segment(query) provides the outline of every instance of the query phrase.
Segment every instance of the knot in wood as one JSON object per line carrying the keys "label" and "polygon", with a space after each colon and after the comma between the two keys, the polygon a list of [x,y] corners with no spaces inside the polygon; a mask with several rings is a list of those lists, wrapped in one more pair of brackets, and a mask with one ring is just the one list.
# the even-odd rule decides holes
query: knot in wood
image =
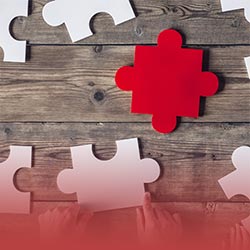
{"label": "knot in wood", "polygon": [[95,53],[101,53],[103,49],[103,46],[101,45],[97,45],[99,46],[95,46],[94,49]]}
{"label": "knot in wood", "polygon": [[99,104],[99,105],[104,103],[106,99],[106,94],[104,90],[100,89],[97,89],[93,90],[90,97],[91,101],[95,104]]}

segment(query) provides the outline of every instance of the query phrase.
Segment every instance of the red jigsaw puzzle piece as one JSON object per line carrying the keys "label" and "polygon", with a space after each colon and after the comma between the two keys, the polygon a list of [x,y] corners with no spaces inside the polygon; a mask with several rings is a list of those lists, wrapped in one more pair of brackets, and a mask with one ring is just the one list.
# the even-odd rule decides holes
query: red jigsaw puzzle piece
{"label": "red jigsaw puzzle piece", "polygon": [[128,91],[133,91],[131,113],[152,114],[152,124],[155,129],[162,133],[170,133],[175,129],[177,122],[177,118],[182,116],[198,118],[199,114],[200,97],[212,96],[217,92],[219,84],[216,75],[210,72],[202,72],[203,50],[191,49],[182,48],[182,37],[176,30],[166,30],[159,35],[158,42],[158,46],[136,46],[134,67],[125,66],[118,70],[116,77],[117,86],[123,90]]}

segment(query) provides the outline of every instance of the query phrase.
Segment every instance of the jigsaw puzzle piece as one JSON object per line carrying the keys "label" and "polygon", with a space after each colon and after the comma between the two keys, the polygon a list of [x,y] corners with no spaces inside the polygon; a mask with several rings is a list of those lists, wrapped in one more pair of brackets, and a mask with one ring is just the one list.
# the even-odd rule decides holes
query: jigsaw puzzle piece
{"label": "jigsaw puzzle piece", "polygon": [[[235,150],[232,156],[232,161],[236,169],[235,171],[219,180],[219,183],[227,197],[229,199],[237,195],[243,195],[249,199],[250,199],[250,185],[249,181],[250,171],[250,147],[246,146],[243,146]],[[250,217],[242,221],[243,224],[249,232],[250,234]]]}
{"label": "jigsaw puzzle piece", "polygon": [[244,13],[246,18],[249,23],[250,21],[250,7],[249,0],[221,0],[222,11],[224,12],[231,11],[239,9],[244,9]]}
{"label": "jigsaw puzzle piece", "polygon": [[29,0],[0,0],[0,27],[1,25],[0,32],[0,47],[3,49],[4,57],[3,61],[8,62],[25,62],[26,60],[26,41],[18,41],[13,38],[10,33],[10,24],[12,20],[16,17],[20,16],[24,16],[27,17],[28,15],[28,4]]}
{"label": "jigsaw puzzle piece", "polygon": [[43,18],[49,25],[54,26],[58,26],[64,23],[65,24],[70,35],[72,41],[76,42],[83,39],[93,35],[89,25],[92,17],[99,13],[103,12],[107,13],[112,16],[114,21],[115,25],[117,25],[132,19],[135,18],[135,15],[129,0],[108,0],[104,1],[100,0],[94,0],[90,1],[84,0],[55,0],[45,5],[43,12]]}
{"label": "jigsaw puzzle piece", "polygon": [[219,183],[224,191],[228,199],[230,199],[234,196],[241,194],[249,198],[250,200],[250,186],[249,182],[250,168],[250,147],[244,146],[235,150],[232,156],[232,161],[236,169],[234,172],[226,176],[219,180]]}
{"label": "jigsaw puzzle piece", "polygon": [[85,208],[94,211],[101,211],[138,206],[142,205],[143,196],[145,191],[144,187],[144,183],[150,183],[156,180],[160,174],[160,169],[158,163],[151,159],[145,159],[141,160],[137,138],[127,140],[117,141],[117,152],[113,159],[106,161],[101,161],[93,155],[92,145],[80,146],[71,148],[71,152],[73,164],[73,170],[71,169],[63,170],[58,177],[58,186],[61,191],[65,193],[77,193],[78,202]]}
{"label": "jigsaw puzzle piece", "polygon": [[245,60],[244,58],[246,66],[249,78],[250,78],[250,57],[245,57]]}
{"label": "jigsaw puzzle piece", "polygon": [[10,146],[10,154],[8,159],[4,162],[0,164],[0,195],[1,199],[0,208],[0,213],[28,214],[30,211],[30,193],[26,193],[18,191],[14,185],[14,181],[15,175],[20,168],[31,168],[32,154],[32,147]]}
{"label": "jigsaw puzzle piece", "polygon": [[[178,56],[176,54],[180,48],[182,43],[182,39],[180,34],[173,30],[168,30],[160,34],[158,40],[158,47],[141,46],[137,46],[135,52],[135,62],[133,67],[126,66],[119,69],[116,75],[116,83],[119,88],[125,91],[133,91],[132,96],[131,113],[137,113],[152,114],[152,126],[158,131],[163,133],[172,131],[176,126],[176,117],[175,112],[168,112],[166,117],[166,109],[160,108],[170,105],[174,107],[177,102],[173,97],[174,85],[171,90],[167,81],[163,84],[162,79],[166,73],[167,69],[172,65],[167,62],[164,56],[172,58],[171,62],[174,63],[174,58]],[[173,46],[168,52],[158,49],[170,44],[173,43]],[[176,74],[175,64],[173,70],[169,70]]]}
{"label": "jigsaw puzzle piece", "polygon": [[186,49],[182,48],[182,37],[176,30],[166,30],[159,35],[158,42],[158,46],[137,46],[135,52],[135,60],[133,68],[126,66],[119,69],[116,75],[116,83],[119,88],[126,91],[132,91],[132,97],[131,112],[135,113],[152,115],[152,125],[158,132],[165,133],[170,133],[175,129],[178,116],[182,116],[198,118],[199,114],[200,97],[210,96],[216,93],[218,89],[218,79],[213,73],[207,72],[202,72],[203,58],[203,51],[195,49]]}
{"label": "jigsaw puzzle piece", "polygon": [[[200,97],[210,96],[216,93],[218,86],[218,79],[213,73],[207,72],[202,72],[203,58],[203,52],[202,50],[182,48],[182,37],[176,30],[166,30],[159,35],[158,42],[158,53],[153,71],[156,72],[157,83],[162,83],[156,87],[151,83],[155,80],[150,79],[152,88],[151,91],[153,98],[154,114],[160,113],[158,115],[162,114],[162,120],[164,116],[173,116],[172,119],[166,119],[172,121],[174,117],[182,116],[198,118],[199,114]],[[163,106],[172,107],[167,109]],[[159,107],[161,108],[159,113]]]}
{"label": "jigsaw puzzle piece", "polygon": [[[250,4],[248,0],[221,0],[222,11],[225,12],[240,9],[244,9],[244,13],[246,18],[249,23],[250,21]],[[247,68],[249,79],[250,77],[250,57],[245,57],[245,63]]]}

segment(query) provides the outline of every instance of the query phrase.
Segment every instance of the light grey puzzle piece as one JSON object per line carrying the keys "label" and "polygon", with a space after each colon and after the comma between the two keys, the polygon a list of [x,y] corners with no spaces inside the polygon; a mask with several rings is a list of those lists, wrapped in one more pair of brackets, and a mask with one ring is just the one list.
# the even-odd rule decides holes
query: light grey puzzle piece
{"label": "light grey puzzle piece", "polygon": [[[250,21],[250,1],[248,0],[221,0],[222,11],[224,12],[231,11],[239,9],[244,9],[244,13],[246,18],[249,23]],[[250,57],[245,57],[245,62],[249,78],[250,78]]]}
{"label": "light grey puzzle piece", "polygon": [[[240,194],[245,196],[250,199],[250,147],[246,146],[242,146],[235,150],[232,156],[232,161],[234,165],[236,168],[236,170],[230,174],[220,179],[219,182],[220,185],[224,191],[228,199],[231,199],[232,197]],[[250,217],[242,221],[243,224],[249,232],[250,234]]]}
{"label": "light grey puzzle piece", "polygon": [[144,183],[149,183],[154,181],[160,176],[160,168],[157,162],[152,159],[141,159],[137,139],[131,139],[127,140],[117,141],[117,152],[113,159],[106,161],[99,161],[93,154],[92,145],[80,146],[71,148],[71,152],[73,164],[73,169],[67,169],[62,171],[58,176],[57,180],[59,189],[65,193],[72,193],[76,192],[78,201],[84,208],[95,212],[130,207],[141,206],[145,190]]}
{"label": "light grey puzzle piece", "polygon": [[250,22],[250,4],[249,0],[221,0],[222,11],[224,12],[231,11],[239,9],[244,9],[245,16],[248,22]]}
{"label": "light grey puzzle piece", "polygon": [[10,146],[10,154],[8,159],[4,162],[0,164],[0,201],[1,199],[0,206],[0,213],[29,214],[30,210],[30,193],[21,192],[17,190],[14,184],[14,178],[17,171],[21,168],[31,168],[32,156],[32,147]]}
{"label": "light grey puzzle piece", "polygon": [[93,34],[90,28],[90,22],[93,16],[99,13],[104,12],[110,14],[113,18],[116,25],[120,24],[131,19],[136,18],[129,0],[89,0],[55,0],[45,5],[43,12],[43,18],[49,25],[54,26],[58,26],[64,23],[65,24],[70,35],[72,41],[75,42],[81,40],[90,36]]}
{"label": "light grey puzzle piece", "polygon": [[10,24],[13,19],[19,16],[23,16],[27,17],[28,15],[28,6],[29,0],[0,0],[0,46],[3,50],[4,56],[4,61],[7,62],[25,62],[26,60],[26,41],[20,41],[16,40],[11,36],[10,31]]}
{"label": "light grey puzzle piece", "polygon": [[245,63],[247,70],[249,78],[250,80],[250,57],[245,57],[244,61],[245,59]]}

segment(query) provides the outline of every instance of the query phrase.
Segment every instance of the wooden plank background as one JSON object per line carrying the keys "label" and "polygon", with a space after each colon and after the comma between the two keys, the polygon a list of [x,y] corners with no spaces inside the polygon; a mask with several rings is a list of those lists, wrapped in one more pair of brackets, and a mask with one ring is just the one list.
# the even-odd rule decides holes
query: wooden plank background
{"label": "wooden plank background", "polygon": [[[231,153],[240,145],[250,145],[250,85],[243,58],[250,55],[250,24],[244,19],[243,10],[221,13],[220,0],[135,0],[131,1],[137,13],[136,19],[115,27],[111,17],[105,14],[99,14],[94,18],[92,27],[96,35],[72,45],[65,26],[54,28],[47,25],[41,17],[42,7],[48,2],[44,0],[32,0],[30,14],[29,18],[17,17],[12,24],[12,33],[15,38],[28,40],[29,60],[24,64],[0,62],[0,162],[8,159],[9,145],[30,145],[34,147],[33,168],[29,170],[20,170],[16,176],[16,186],[23,191],[32,191],[32,214],[36,215],[40,212],[58,205],[66,205],[77,200],[76,196],[61,194],[56,185],[56,177],[61,170],[71,166],[70,147],[90,143],[96,144],[95,155],[101,159],[110,159],[116,152],[115,140],[139,137],[142,156],[155,158],[163,168],[161,178],[155,183],[148,185],[147,189],[152,192],[154,201],[163,203],[172,211],[179,211],[187,219],[196,216],[205,225],[221,225],[214,231],[219,235],[225,235],[229,226],[249,215],[250,211],[249,200],[239,195],[229,202],[216,181],[231,172],[234,168],[231,162]],[[120,66],[133,64],[135,44],[155,44],[159,32],[168,28],[178,29],[184,36],[185,46],[193,48],[203,48],[206,52],[205,69],[215,72],[220,79],[221,89],[215,97],[207,98],[204,115],[197,120],[184,118],[176,131],[168,135],[159,134],[152,130],[149,116],[130,114],[131,93],[121,91],[115,86],[114,75]],[[117,224],[130,221],[134,226],[134,209],[110,212]],[[3,229],[11,228],[13,217],[0,222]],[[18,215],[19,227],[24,218]]]}

